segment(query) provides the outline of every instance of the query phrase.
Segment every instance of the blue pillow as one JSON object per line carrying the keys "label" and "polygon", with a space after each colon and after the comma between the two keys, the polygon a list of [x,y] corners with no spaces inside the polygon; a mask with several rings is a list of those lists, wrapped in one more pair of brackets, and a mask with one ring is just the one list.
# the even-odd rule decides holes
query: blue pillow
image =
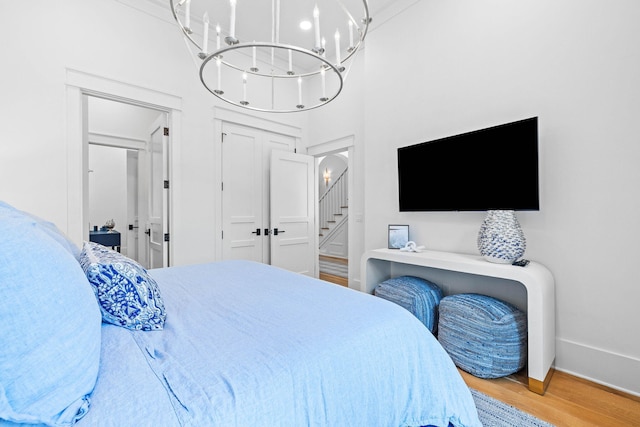
{"label": "blue pillow", "polygon": [[0,210],[2,210],[4,215],[10,215],[14,217],[21,217],[26,220],[30,220],[34,225],[55,240],[74,256],[77,259],[79,259],[80,253],[80,249],[62,232],[58,228],[54,223],[42,219],[29,213],[22,211],[16,209],[4,202],[0,201]]}
{"label": "blue pillow", "polygon": [[166,314],[163,300],[156,282],[139,263],[121,254],[94,242],[85,242],[80,257],[80,263],[93,288],[102,312],[103,321],[134,330],[163,330]]}
{"label": "blue pillow", "polygon": [[37,225],[31,216],[2,203],[0,211],[0,304],[0,419],[17,423],[57,425],[71,425],[89,411],[89,395],[95,386],[100,362],[101,332],[100,312],[88,282],[76,259],[55,239]]}

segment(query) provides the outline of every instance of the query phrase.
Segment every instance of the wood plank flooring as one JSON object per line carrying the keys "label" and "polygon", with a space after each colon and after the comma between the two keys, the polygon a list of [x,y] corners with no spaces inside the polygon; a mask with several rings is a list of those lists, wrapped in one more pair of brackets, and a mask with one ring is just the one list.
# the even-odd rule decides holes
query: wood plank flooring
{"label": "wood plank flooring", "polygon": [[348,279],[343,277],[338,276],[326,273],[320,272],[319,277],[322,281],[323,280],[336,284],[346,287],[348,287]]}
{"label": "wood plank flooring", "polygon": [[482,379],[474,377],[466,372],[460,371],[468,386],[548,422],[558,427],[573,426],[579,427],[640,426],[640,397],[628,394],[558,371],[553,374],[547,392],[542,396],[529,391],[526,384],[527,380],[525,371],[506,377],[497,379]]}
{"label": "wood plank flooring", "polygon": [[[348,278],[322,271],[319,274],[319,278],[326,281],[341,285],[342,286],[348,287]],[[330,263],[339,264],[344,266],[348,266],[348,259],[330,256],[324,255],[319,256],[320,261],[326,261]]]}

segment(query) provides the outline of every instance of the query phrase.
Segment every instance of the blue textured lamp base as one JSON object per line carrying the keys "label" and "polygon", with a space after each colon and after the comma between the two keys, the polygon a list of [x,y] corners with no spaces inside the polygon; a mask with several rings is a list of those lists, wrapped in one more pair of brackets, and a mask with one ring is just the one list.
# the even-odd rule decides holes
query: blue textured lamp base
{"label": "blue textured lamp base", "polygon": [[526,314],[514,306],[510,304],[492,297],[476,294],[459,294],[445,297],[440,303],[438,333],[438,339],[458,367],[475,376],[482,378],[498,378],[517,372],[525,366],[527,355],[527,321]]}
{"label": "blue textured lamp base", "polygon": [[489,210],[487,215],[480,228],[478,235],[477,242],[480,253],[487,261],[498,263],[510,263],[522,257],[526,248],[526,240],[521,227],[513,210]]}

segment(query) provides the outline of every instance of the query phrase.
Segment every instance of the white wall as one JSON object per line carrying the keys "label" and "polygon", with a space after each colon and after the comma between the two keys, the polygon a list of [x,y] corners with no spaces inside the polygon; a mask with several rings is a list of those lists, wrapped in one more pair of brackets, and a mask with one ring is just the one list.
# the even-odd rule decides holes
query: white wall
{"label": "white wall", "polygon": [[[109,219],[113,219],[116,225],[115,230],[120,231],[122,235],[121,240],[125,240],[127,225],[127,153],[125,149],[93,145],[89,145],[89,196],[90,200],[89,219],[89,225],[92,230],[95,225],[100,229]],[[122,241],[122,246],[126,246],[126,242]]]}
{"label": "white wall", "polygon": [[[0,144],[0,199],[52,221],[67,233],[68,203],[70,198],[67,166],[68,146],[65,88],[67,69],[77,70],[125,84],[177,96],[181,101],[180,162],[174,166],[175,189],[172,194],[177,205],[173,212],[173,264],[187,264],[214,260],[217,256],[213,242],[221,233],[211,225],[217,212],[216,197],[219,187],[215,185],[219,162],[214,153],[214,106],[232,107],[219,101],[202,87],[193,59],[189,55],[168,7],[156,7],[154,2],[117,0],[69,0],[57,1],[33,0],[27,13],[19,2],[8,3],[0,16],[0,33],[4,41],[0,50],[4,65],[0,71],[0,115],[3,125],[3,134]],[[274,120],[297,124],[304,123],[306,112],[295,115],[267,116]],[[143,8],[158,14],[153,16],[143,12]]]}
{"label": "white wall", "polygon": [[145,141],[149,138],[149,130],[154,122],[162,112],[155,110],[90,96],[88,99],[88,126],[89,132],[112,136],[116,136],[124,138]]}
{"label": "white wall", "polygon": [[349,228],[348,232],[349,250],[349,287],[359,289],[360,283],[360,258],[363,252],[364,234],[364,172],[365,152],[364,117],[364,59],[366,52],[366,48],[358,52],[348,73],[345,85],[340,95],[328,105],[310,112],[307,129],[307,146],[311,149],[322,151],[323,147],[329,151],[335,151],[335,144],[339,145],[346,141],[353,144],[349,152],[349,158],[350,170],[349,175],[351,196],[349,202]]}
{"label": "white wall", "polygon": [[[348,164],[348,158],[341,154],[332,154],[323,158],[318,165],[318,192],[320,199],[324,194],[333,184],[347,168]],[[329,173],[329,179],[328,183],[324,180],[324,174],[326,169]]]}
{"label": "white wall", "polygon": [[[636,185],[640,180],[640,147],[636,122],[640,109],[640,52],[635,44],[640,37],[640,3],[630,0],[613,2],[573,0],[561,2],[546,0],[471,0],[445,1],[425,0],[419,2],[371,34],[366,47],[365,134],[365,249],[385,247],[388,223],[410,223],[412,239],[430,249],[477,253],[476,238],[484,213],[402,213],[398,212],[396,156],[397,147],[533,116],[540,117],[541,211],[517,213],[527,238],[527,257],[548,266],[556,280],[557,316],[557,368],[640,394],[640,342],[637,330],[640,325],[638,257],[640,192]],[[427,176],[428,183],[437,186],[438,176]]]}

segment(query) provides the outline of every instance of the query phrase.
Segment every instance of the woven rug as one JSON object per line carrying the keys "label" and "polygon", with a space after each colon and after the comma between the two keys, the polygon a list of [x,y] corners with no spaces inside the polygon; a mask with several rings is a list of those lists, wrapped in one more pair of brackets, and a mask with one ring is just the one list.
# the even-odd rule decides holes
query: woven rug
{"label": "woven rug", "polygon": [[539,419],[518,409],[504,403],[473,389],[470,389],[477,408],[480,420],[484,427],[553,427],[553,425]]}

